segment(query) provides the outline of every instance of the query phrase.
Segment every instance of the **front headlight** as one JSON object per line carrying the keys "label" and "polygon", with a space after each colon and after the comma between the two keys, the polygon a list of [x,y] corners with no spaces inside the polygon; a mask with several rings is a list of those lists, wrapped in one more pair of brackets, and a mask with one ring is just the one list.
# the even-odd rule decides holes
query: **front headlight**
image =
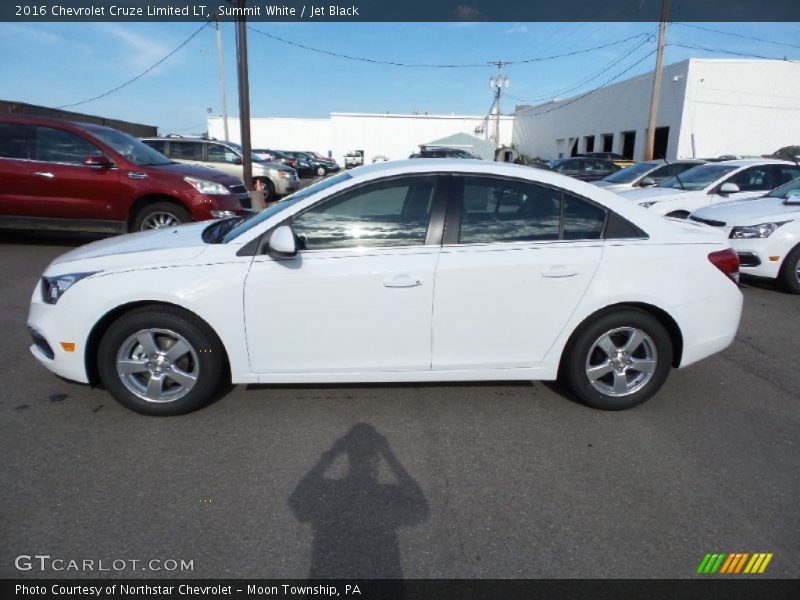
{"label": "front headlight", "polygon": [[658,203],[658,201],[649,201],[641,203],[638,205],[644,208],[649,208],[654,205]]}
{"label": "front headlight", "polygon": [[236,217],[237,213],[231,210],[211,210],[210,213],[213,218],[218,219],[222,219]]}
{"label": "front headlight", "polygon": [[741,226],[733,227],[729,236],[730,239],[745,239],[768,238],[778,227],[790,221],[785,221],[783,222],[771,222],[748,226]]}
{"label": "front headlight", "polygon": [[99,272],[100,271],[90,272],[65,274],[57,276],[44,276],[42,279],[42,298],[45,303],[52,304],[56,304],[60,298],[69,288],[80,280]]}
{"label": "front headlight", "polygon": [[230,193],[228,189],[224,185],[210,181],[189,177],[184,177],[184,180],[191,185],[194,189],[203,194],[212,195],[226,195]]}

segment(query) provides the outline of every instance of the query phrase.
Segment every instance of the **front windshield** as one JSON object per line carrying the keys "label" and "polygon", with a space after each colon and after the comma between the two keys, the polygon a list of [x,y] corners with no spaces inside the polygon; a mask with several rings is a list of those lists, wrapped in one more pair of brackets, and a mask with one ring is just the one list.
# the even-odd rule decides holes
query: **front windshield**
{"label": "front windshield", "polygon": [[352,178],[350,174],[345,171],[335,176],[320,181],[296,192],[271,205],[256,215],[242,221],[224,236],[223,242],[226,243],[234,239],[252,228],[305,198]]}
{"label": "front windshield", "polygon": [[677,177],[673,176],[660,183],[658,187],[665,188],[671,188],[681,190],[701,190],[709,186],[721,177],[735,170],[740,167],[736,166],[717,164],[696,166],[682,173]]}
{"label": "front windshield", "polygon": [[786,200],[790,196],[800,196],[800,177],[790,182],[776,188],[768,193],[768,197],[780,198]]}
{"label": "front windshield", "polygon": [[631,183],[641,176],[655,169],[658,165],[650,163],[639,163],[625,168],[605,177],[602,181],[615,184],[624,184]]}
{"label": "front windshield", "polygon": [[90,128],[90,132],[96,137],[109,146],[115,151],[126,159],[140,166],[159,166],[172,164],[171,160],[159,152],[127,134],[116,130],[101,128]]}

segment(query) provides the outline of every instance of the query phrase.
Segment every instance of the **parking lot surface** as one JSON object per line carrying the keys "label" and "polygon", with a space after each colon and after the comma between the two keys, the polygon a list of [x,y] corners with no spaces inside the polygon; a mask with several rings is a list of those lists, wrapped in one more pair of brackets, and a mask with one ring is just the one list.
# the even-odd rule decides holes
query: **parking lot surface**
{"label": "parking lot surface", "polygon": [[[800,434],[800,379],[797,374],[800,327],[800,299],[757,283],[744,285],[745,310],[738,338],[727,351],[672,375],[661,392],[641,407],[615,414],[592,410],[565,398],[556,386],[540,383],[320,386],[239,386],[208,408],[180,418],[148,418],[126,410],[102,390],[62,381],[41,368],[29,353],[25,322],[31,291],[48,261],[91,236],[0,233],[0,315],[2,391],[0,398],[0,576],[65,576],[65,572],[16,571],[13,558],[22,554],[46,554],[64,559],[193,560],[193,572],[146,572],[126,567],[119,576],[286,577],[354,575],[435,578],[598,577],[693,577],[706,552],[774,552],[765,576],[796,576],[800,549]],[[99,575],[69,572],[70,577]]]}

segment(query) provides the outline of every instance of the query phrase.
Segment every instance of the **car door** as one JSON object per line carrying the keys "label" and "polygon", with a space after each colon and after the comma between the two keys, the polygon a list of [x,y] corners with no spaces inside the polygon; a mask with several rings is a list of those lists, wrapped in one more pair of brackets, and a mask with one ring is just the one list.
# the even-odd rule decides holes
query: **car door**
{"label": "car door", "polygon": [[170,139],[167,145],[167,156],[173,160],[182,163],[208,167],[204,155],[204,144],[200,141],[182,140]]}
{"label": "car door", "polygon": [[103,155],[102,150],[90,140],[72,131],[48,126],[36,126],[33,134],[32,147],[32,180],[36,182],[33,186],[27,215],[61,219],[107,220],[113,212],[114,202],[121,192],[118,169],[87,166],[83,160],[90,155]]}
{"label": "car door", "polygon": [[351,373],[430,370],[431,360],[431,325],[435,267],[441,247],[441,216],[434,220],[440,225],[429,228],[432,213],[443,215],[445,199],[440,195],[437,175],[419,175],[373,181],[325,200],[291,219],[300,249],[296,257],[277,260],[263,254],[255,257],[246,281],[244,298],[247,342],[253,371],[262,374],[297,373]]}
{"label": "car door", "polygon": [[2,183],[0,187],[0,215],[7,216],[29,216],[35,202],[35,187],[42,182],[33,176],[34,164],[30,161],[32,140],[34,136],[35,127],[27,125],[14,123],[0,123],[0,179]]}
{"label": "car door", "polygon": [[243,179],[243,172],[242,159],[240,155],[232,149],[222,144],[210,142],[206,144],[208,164],[203,165],[224,172],[240,179]]}
{"label": "car door", "polygon": [[489,176],[457,176],[453,180],[454,191],[448,212],[444,243],[437,267],[433,323],[433,370],[527,368],[541,362],[576,308],[596,270],[602,255],[602,236],[606,215],[605,209],[562,190],[528,181]]}

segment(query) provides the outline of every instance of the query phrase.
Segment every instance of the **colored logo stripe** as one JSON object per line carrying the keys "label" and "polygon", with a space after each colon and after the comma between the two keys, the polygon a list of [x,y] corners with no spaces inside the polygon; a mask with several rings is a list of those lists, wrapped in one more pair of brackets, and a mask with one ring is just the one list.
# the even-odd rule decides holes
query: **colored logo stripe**
{"label": "colored logo stripe", "polygon": [[773,553],[707,553],[704,557],[697,569],[696,573],[710,574],[714,574],[718,572],[721,574],[737,574],[741,573],[750,574],[760,574],[764,572],[767,566],[773,557]]}

